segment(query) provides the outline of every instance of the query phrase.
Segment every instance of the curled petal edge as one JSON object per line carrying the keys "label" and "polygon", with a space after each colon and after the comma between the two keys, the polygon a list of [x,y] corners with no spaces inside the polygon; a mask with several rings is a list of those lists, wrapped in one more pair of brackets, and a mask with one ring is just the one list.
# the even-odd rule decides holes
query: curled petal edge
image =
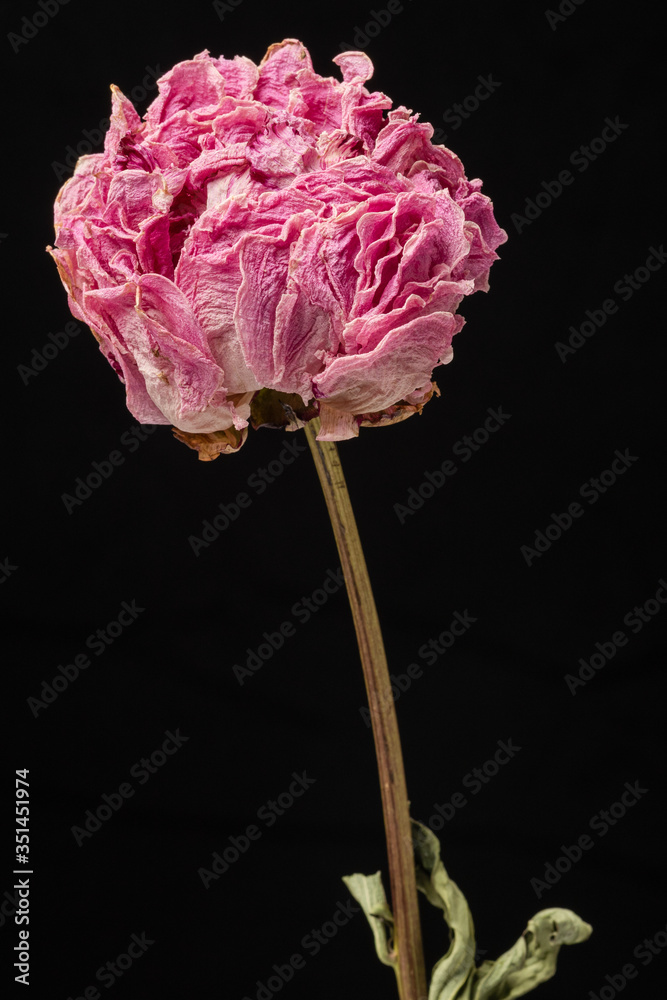
{"label": "curled petal edge", "polygon": [[213,461],[221,454],[229,454],[237,452],[245,442],[248,432],[248,426],[239,431],[232,427],[219,431],[207,433],[191,433],[172,427],[173,434],[178,440],[197,452],[199,461]]}

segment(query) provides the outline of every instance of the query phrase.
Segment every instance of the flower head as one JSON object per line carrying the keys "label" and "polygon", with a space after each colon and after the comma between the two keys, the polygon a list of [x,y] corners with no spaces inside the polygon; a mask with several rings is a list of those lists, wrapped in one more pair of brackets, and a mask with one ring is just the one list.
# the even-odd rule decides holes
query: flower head
{"label": "flower head", "polygon": [[489,269],[506,237],[478,180],[467,180],[460,160],[447,148],[431,144],[432,126],[363,85],[374,72],[370,58],[358,51],[335,56],[343,82],[315,74],[307,49],[294,38],[270,46],[259,66],[246,57],[212,58],[207,51],[176,65],[158,81],[159,93],[141,120],[128,98],[112,86],[112,114],[103,153],[82,156],[55,202],[56,248],[49,248],[69,296],[70,311],[92,329],[104,354],[125,384],[128,408],[140,423],[173,424],[177,435],[207,459],[242,446],[249,424],[266,423],[267,390],[290,402],[290,412],[303,419],[320,414],[322,441],[357,436],[359,426],[388,423],[419,411],[436,389],[433,368],[452,360],[452,339],[465,322],[456,310],[465,295],[488,288]]}

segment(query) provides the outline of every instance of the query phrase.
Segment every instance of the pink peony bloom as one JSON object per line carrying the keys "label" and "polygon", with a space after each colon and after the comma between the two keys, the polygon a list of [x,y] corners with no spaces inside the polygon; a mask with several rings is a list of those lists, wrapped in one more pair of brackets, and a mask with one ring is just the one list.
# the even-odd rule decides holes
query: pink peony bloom
{"label": "pink peony bloom", "polygon": [[464,296],[488,288],[489,269],[507,235],[498,226],[480,180],[467,181],[461,162],[449,149],[431,144],[433,128],[403,107],[391,110],[391,99],[363,87],[374,71],[370,59],[359,51],[336,56],[344,82],[316,75],[303,44],[291,38],[271,46],[258,67],[246,57],[213,58],[205,51],[175,66],[158,81],[159,93],[141,120],[126,96],[112,86],[112,115],[103,153],[81,157],[55,202],[56,248],[47,248],[56,261],[72,313],[92,329],[102,351],[125,384],[129,411],[142,423],[173,424],[177,435],[207,458],[240,448],[247,434],[252,402],[261,388],[292,395],[321,418],[320,440],[339,440],[357,436],[359,426],[391,422],[418,411],[435,390],[433,369],[452,360],[452,339],[465,323],[456,311]]}

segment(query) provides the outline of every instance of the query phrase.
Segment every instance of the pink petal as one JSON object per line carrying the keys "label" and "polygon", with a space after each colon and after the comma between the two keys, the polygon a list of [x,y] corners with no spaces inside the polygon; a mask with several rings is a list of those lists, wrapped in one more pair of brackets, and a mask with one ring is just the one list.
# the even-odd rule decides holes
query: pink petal
{"label": "pink petal", "polygon": [[[207,220],[214,218],[207,214],[201,218],[182,254],[176,272],[176,282],[190,302],[213,356],[221,370],[229,393],[237,393],[262,388],[261,384],[247,366],[240,341],[237,335],[234,315],[241,276],[238,254],[229,243],[217,240],[226,227],[206,229]],[[230,207],[235,214],[248,215],[241,207],[233,203]],[[241,223],[236,239],[245,231]]]}
{"label": "pink petal", "polygon": [[343,97],[341,113],[341,124],[344,129],[361,138],[366,152],[371,153],[374,149],[377,137],[385,125],[382,111],[391,107],[391,99],[382,93],[376,92],[370,95],[360,83],[343,84]]}
{"label": "pink petal", "polygon": [[289,103],[290,91],[296,73],[303,69],[313,69],[309,54],[306,48],[296,39],[286,39],[279,43],[274,43],[269,47],[260,64],[259,80],[254,92],[254,98],[264,104],[286,109]]}
{"label": "pink petal", "polygon": [[337,409],[354,413],[376,412],[391,405],[413,392],[429,380],[434,367],[451,359],[451,339],[463,325],[462,317],[443,312],[429,315],[419,315],[404,325],[392,328],[370,353],[338,357],[331,362],[322,374],[315,376],[313,380],[318,397]]}
{"label": "pink petal", "polygon": [[119,150],[121,140],[129,133],[137,132],[141,125],[141,120],[132,103],[120,90],[117,86],[111,84],[112,96],[112,113],[110,119],[110,125],[105,136],[104,146],[107,162],[112,162]]}
{"label": "pink petal", "polygon": [[312,375],[323,368],[319,355],[323,352],[331,352],[338,343],[338,338],[332,333],[332,320],[328,313],[317,305],[312,304],[292,281],[281,297],[276,308],[274,332],[273,354],[274,376],[272,388],[289,393],[298,393],[306,402],[313,396]]}
{"label": "pink petal", "polygon": [[144,273],[157,273],[173,281],[174,269],[170,238],[170,220],[168,214],[154,216],[141,225],[141,231],[136,243],[139,266]]}
{"label": "pink petal", "polygon": [[103,218],[105,223],[118,228],[126,232],[135,234],[139,232],[141,224],[157,213],[154,203],[154,197],[163,187],[162,178],[159,172],[148,173],[140,170],[127,170],[113,174],[108,192],[106,208]]}
{"label": "pink petal", "polygon": [[224,79],[213,60],[201,53],[199,58],[178,63],[167,73],[158,79],[159,96],[150,104],[145,116],[145,120],[149,126],[155,126],[165,121],[179,111],[205,108],[219,105],[225,95],[225,84]]}
{"label": "pink petal", "polygon": [[241,99],[251,99],[259,78],[259,70],[253,61],[246,57],[236,55],[232,60],[221,57],[211,60],[221,74],[224,80],[226,93],[233,97]]}
{"label": "pink petal", "polygon": [[359,204],[343,216],[322,220],[304,228],[295,247],[293,256],[296,263],[291,276],[294,283],[302,292],[310,303],[325,311],[330,316],[335,339],[333,347],[337,348],[354,302],[356,282],[349,279],[355,273],[354,262],[359,250],[359,243],[355,224],[365,213],[365,205]]}
{"label": "pink petal", "polygon": [[344,82],[346,83],[358,80],[363,83],[370,79],[373,75],[374,71],[373,63],[365,53],[357,51],[348,51],[339,54],[333,58],[333,62],[340,67],[343,77]]}
{"label": "pink petal", "polygon": [[331,78],[323,78],[310,69],[301,69],[295,76],[296,86],[291,90],[287,110],[293,115],[308,119],[313,122],[319,131],[330,131],[341,127],[342,88]]}
{"label": "pink petal", "polygon": [[359,425],[352,413],[338,410],[327,403],[321,402],[319,410],[319,415],[321,423],[321,427],[315,438],[320,441],[337,441],[359,436]]}
{"label": "pink petal", "polygon": [[104,289],[87,293],[84,302],[85,309],[103,325],[115,332],[114,356],[128,353],[133,357],[144,380],[147,394],[161,413],[183,431],[205,433],[246,424],[235,412],[234,405],[226,400],[221,371],[213,359],[194,315],[185,297],[171,282],[159,275],[143,275],[135,281],[114,289]]}
{"label": "pink petal", "polygon": [[277,308],[286,286],[291,247],[296,240],[303,225],[312,220],[312,212],[290,216],[279,236],[248,234],[239,241],[239,261],[242,277],[242,282],[238,292],[235,314],[236,331],[240,339],[247,364],[260,384],[272,388],[277,378],[274,359],[274,332]]}
{"label": "pink petal", "polygon": [[319,157],[315,148],[317,136],[304,134],[291,122],[281,115],[276,115],[269,120],[266,128],[248,143],[246,155],[253,171],[257,174],[261,175],[265,188],[286,187],[296,176],[319,166]]}
{"label": "pink petal", "polygon": [[54,223],[57,235],[60,228],[67,220],[68,216],[84,214],[91,210],[100,216],[104,209],[104,199],[100,195],[97,173],[101,170],[104,159],[103,154],[91,154],[81,157],[77,162],[74,175],[66,181],[59,191],[54,204]]}

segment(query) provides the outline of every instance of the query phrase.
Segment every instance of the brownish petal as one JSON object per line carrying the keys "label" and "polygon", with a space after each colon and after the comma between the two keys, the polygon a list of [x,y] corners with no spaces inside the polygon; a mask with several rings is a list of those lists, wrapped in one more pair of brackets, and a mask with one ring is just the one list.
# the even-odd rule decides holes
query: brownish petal
{"label": "brownish petal", "polygon": [[211,461],[215,459],[221,454],[229,454],[237,452],[241,447],[247,438],[248,428],[238,431],[232,427],[224,430],[203,434],[186,432],[173,427],[172,431],[177,439],[192,449],[198,451],[198,458],[202,461]]}
{"label": "brownish petal", "polygon": [[424,406],[431,398],[434,393],[440,397],[440,392],[437,385],[433,380],[431,390],[417,403],[412,403],[402,400],[380,412],[362,414],[357,416],[360,421],[360,426],[367,427],[387,426],[404,420],[416,413],[420,415]]}

